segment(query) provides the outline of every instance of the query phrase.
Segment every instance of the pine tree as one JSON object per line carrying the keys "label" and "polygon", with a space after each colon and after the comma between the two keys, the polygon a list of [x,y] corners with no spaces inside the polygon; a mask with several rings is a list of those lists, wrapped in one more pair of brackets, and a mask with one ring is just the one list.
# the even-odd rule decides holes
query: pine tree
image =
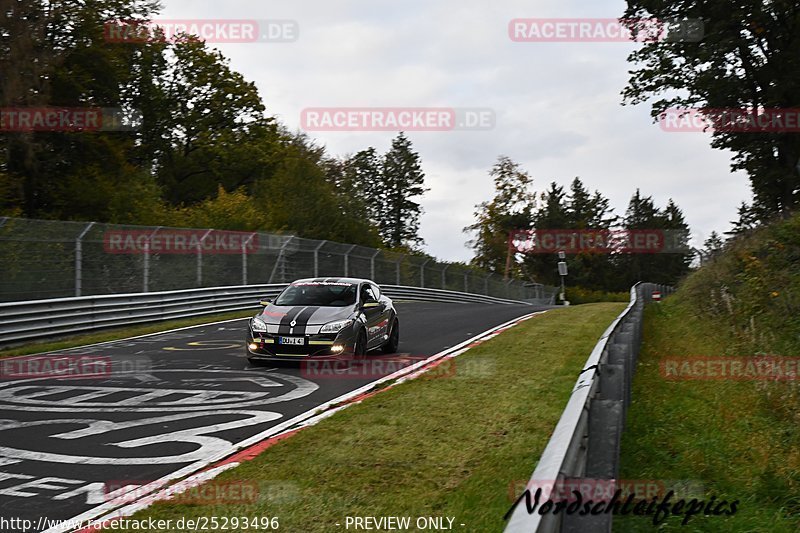
{"label": "pine tree", "polygon": [[420,246],[424,241],[419,235],[419,221],[422,211],[421,205],[411,199],[423,195],[427,190],[424,185],[425,176],[422,170],[418,153],[413,150],[411,141],[401,132],[392,142],[391,149],[384,155],[382,169],[382,180],[379,194],[384,203],[384,210],[379,215],[379,225],[381,236],[386,246],[393,248],[404,246]]}

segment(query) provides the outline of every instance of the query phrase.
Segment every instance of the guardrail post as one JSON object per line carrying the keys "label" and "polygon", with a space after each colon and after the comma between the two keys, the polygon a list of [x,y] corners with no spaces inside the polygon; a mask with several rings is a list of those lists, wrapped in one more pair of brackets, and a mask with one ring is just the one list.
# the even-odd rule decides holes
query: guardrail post
{"label": "guardrail post", "polygon": [[[82,284],[82,241],[86,234],[95,224],[95,222],[89,222],[87,225],[76,239],[75,246],[75,282],[74,286],[75,290],[75,296],[77,297],[81,296]],[[4,218],[3,223],[5,223],[6,218]]]}
{"label": "guardrail post", "polygon": [[322,240],[317,246],[314,250],[313,255],[314,253],[314,276],[315,278],[319,277],[319,251],[327,242],[327,240]]}
{"label": "guardrail post", "polygon": [[357,245],[352,245],[347,251],[344,255],[344,277],[349,277],[349,256],[352,251],[356,246]]}
{"label": "guardrail post", "polygon": [[405,255],[403,255],[397,260],[396,265],[396,285],[401,285],[401,265],[403,258],[404,260]]}
{"label": "guardrail post", "polygon": [[209,229],[200,240],[198,243],[197,258],[197,286],[200,287],[202,286],[202,280],[203,258],[203,253],[202,246],[205,240],[214,230]]}
{"label": "guardrail post", "polygon": [[255,236],[254,232],[242,245],[242,284],[247,285],[248,272],[247,253],[247,246]]}
{"label": "guardrail post", "polygon": [[380,254],[380,250],[376,250],[372,257],[370,259],[370,279],[375,282],[375,261],[376,257]]}
{"label": "guardrail post", "polygon": [[149,292],[149,271],[150,245],[149,241],[144,243],[143,260],[143,276],[142,280],[143,286],[143,292],[145,293]]}

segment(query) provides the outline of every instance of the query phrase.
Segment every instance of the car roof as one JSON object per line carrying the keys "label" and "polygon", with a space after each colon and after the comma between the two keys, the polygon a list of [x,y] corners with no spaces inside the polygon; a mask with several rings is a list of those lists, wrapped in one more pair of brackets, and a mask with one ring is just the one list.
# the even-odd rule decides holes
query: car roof
{"label": "car roof", "polygon": [[316,278],[309,278],[299,279],[292,282],[292,283],[307,282],[316,282],[320,283],[324,282],[335,283],[345,283],[358,284],[366,282],[372,283],[378,285],[372,281],[367,279],[346,277],[318,277]]}

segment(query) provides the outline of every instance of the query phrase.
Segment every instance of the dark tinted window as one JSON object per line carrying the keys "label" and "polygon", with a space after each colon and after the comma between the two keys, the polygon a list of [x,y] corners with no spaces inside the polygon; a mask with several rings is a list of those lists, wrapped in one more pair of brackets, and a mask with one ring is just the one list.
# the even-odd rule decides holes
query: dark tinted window
{"label": "dark tinted window", "polygon": [[330,306],[341,307],[355,304],[356,298],[356,286],[351,284],[333,283],[300,283],[291,285],[276,299],[275,304],[281,306]]}
{"label": "dark tinted window", "polygon": [[374,301],[379,300],[373,289],[371,285],[367,284],[363,284],[361,288],[361,302],[363,303],[369,301]]}

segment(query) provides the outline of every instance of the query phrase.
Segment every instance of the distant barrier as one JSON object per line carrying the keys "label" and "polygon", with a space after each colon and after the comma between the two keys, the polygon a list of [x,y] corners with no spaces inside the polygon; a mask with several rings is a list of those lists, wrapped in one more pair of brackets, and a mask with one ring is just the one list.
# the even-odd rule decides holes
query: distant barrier
{"label": "distant barrier", "polygon": [[[8,345],[32,340],[40,340],[122,326],[259,308],[259,298],[276,296],[287,284],[264,284],[171,291],[81,297],[5,303],[0,304],[0,346]],[[422,300],[442,302],[497,304],[504,305],[529,303],[461,292],[400,286],[382,286],[383,292],[392,298],[403,300]]]}

